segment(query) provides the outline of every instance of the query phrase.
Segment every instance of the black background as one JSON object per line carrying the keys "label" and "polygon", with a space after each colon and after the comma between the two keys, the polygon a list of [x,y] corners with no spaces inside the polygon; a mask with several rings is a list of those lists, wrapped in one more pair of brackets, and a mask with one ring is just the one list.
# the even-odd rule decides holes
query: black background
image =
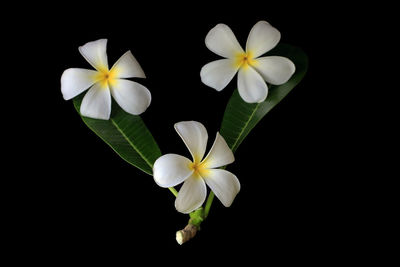
{"label": "black background", "polygon": [[[86,6],[75,4],[52,6],[27,22],[30,39],[36,46],[34,55],[45,65],[47,78],[41,87],[40,99],[34,101],[40,107],[31,112],[40,115],[40,121],[25,120],[35,134],[36,139],[30,159],[31,178],[17,180],[21,189],[16,198],[21,207],[16,212],[20,236],[14,241],[33,253],[28,257],[59,262],[74,262],[79,257],[85,262],[123,259],[133,264],[145,252],[154,252],[148,259],[160,258],[173,263],[185,255],[209,263],[213,254],[222,260],[240,258],[250,261],[318,261],[317,256],[329,262],[351,252],[352,236],[343,241],[343,231],[349,224],[346,214],[352,212],[352,208],[342,209],[347,195],[346,182],[340,175],[339,167],[348,164],[343,158],[336,157],[334,152],[339,149],[338,137],[343,133],[333,126],[339,109],[331,110],[336,84],[322,84],[330,70],[325,62],[338,62],[331,49],[338,38],[332,29],[339,26],[327,22],[332,13],[345,17],[334,5],[313,6],[259,2],[225,3],[223,7],[216,7],[218,1],[213,3],[153,4],[101,4]],[[176,212],[172,193],[156,185],[151,177],[125,162],[97,136],[86,127],[74,109],[71,101],[64,101],[60,89],[60,78],[63,71],[71,67],[91,68],[78,51],[78,46],[100,38],[108,38],[107,53],[110,67],[126,50],[131,50],[147,75],[147,79],[134,79],[147,87],[152,92],[152,103],[142,117],[164,154],[173,153],[189,156],[189,152],[173,128],[174,123],[185,120],[197,120],[205,125],[209,134],[209,148],[219,127],[226,104],[236,85],[236,77],[221,93],[201,83],[199,73],[202,65],[220,58],[205,47],[204,39],[208,31],[218,23],[228,24],[243,47],[252,26],[260,20],[267,20],[282,33],[282,42],[301,47],[309,57],[309,70],[302,82],[258,124],[241,145],[235,155],[236,161],[227,168],[241,180],[241,190],[230,208],[226,208],[215,198],[210,215],[195,238],[181,247],[175,242],[175,232],[186,225],[189,216]],[[336,100],[335,105],[345,104]]]}

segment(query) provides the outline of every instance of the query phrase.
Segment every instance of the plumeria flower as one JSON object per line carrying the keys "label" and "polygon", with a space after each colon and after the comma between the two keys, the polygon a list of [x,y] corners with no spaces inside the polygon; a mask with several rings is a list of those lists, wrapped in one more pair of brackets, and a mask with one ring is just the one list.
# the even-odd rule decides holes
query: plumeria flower
{"label": "plumeria flower", "polygon": [[205,153],[208,137],[207,129],[201,123],[194,121],[183,121],[175,124],[175,129],[182,139],[192,155],[192,160],[176,154],[166,154],[157,159],[153,167],[153,173],[155,182],[160,186],[165,188],[172,187],[184,182],[178,193],[175,203],[175,206],[178,211],[184,213],[189,213],[199,208],[205,200],[207,192],[206,183],[225,207],[229,207],[240,189],[240,183],[235,175],[225,170],[216,168],[232,163],[234,160],[234,155],[221,135],[217,133],[214,143],[207,156],[203,159]]}
{"label": "plumeria flower", "polygon": [[61,78],[61,90],[65,100],[71,99],[89,89],[82,101],[80,109],[80,113],[84,116],[98,119],[109,120],[111,111],[111,95],[122,109],[131,114],[136,115],[143,113],[151,103],[151,95],[148,89],[138,83],[123,78],[145,78],[144,72],[130,51],[127,51],[109,70],[106,51],[107,39],[100,39],[100,40],[89,42],[79,48],[79,51],[82,55],[96,70],[92,70],[77,68],[71,68],[64,71]]}
{"label": "plumeria flower", "polygon": [[230,28],[224,24],[219,24],[209,31],[205,40],[206,46],[213,52],[225,58],[206,64],[201,70],[201,79],[203,83],[219,91],[225,88],[238,71],[238,91],[243,100],[249,103],[258,103],[262,102],[266,99],[268,92],[268,87],[266,82],[273,85],[281,85],[288,81],[295,71],[295,65],[288,58],[277,56],[259,57],[269,51],[277,45],[280,39],[280,32],[265,21],[261,21],[254,25],[249,34],[246,45],[246,50],[244,51]]}

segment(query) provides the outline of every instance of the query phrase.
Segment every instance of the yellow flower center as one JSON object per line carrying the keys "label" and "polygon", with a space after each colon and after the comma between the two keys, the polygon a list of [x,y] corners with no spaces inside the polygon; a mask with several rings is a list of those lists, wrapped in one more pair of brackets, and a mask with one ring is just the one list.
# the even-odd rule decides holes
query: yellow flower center
{"label": "yellow flower center", "polygon": [[249,67],[249,66],[253,66],[257,65],[257,61],[258,60],[254,59],[253,54],[250,50],[249,52],[240,53],[236,55],[235,63],[235,67],[241,68],[239,67],[241,67],[245,69]]}
{"label": "yellow flower center", "polygon": [[194,162],[192,162],[189,166],[190,169],[194,171],[195,176],[200,177],[205,177],[209,171],[206,167],[206,165],[202,162],[198,163]]}
{"label": "yellow flower center", "polygon": [[116,81],[117,81],[116,76],[117,70],[115,69],[110,70],[106,69],[103,70],[99,71],[98,71],[94,77],[95,82],[99,82],[102,88],[106,88],[107,86],[111,86],[115,85]]}

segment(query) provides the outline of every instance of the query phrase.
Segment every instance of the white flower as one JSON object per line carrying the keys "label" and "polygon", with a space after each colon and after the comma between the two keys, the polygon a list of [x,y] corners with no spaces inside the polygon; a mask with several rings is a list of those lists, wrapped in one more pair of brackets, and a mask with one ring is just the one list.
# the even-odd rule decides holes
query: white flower
{"label": "white flower", "polygon": [[61,90],[65,100],[71,99],[88,89],[89,89],[82,101],[80,109],[80,113],[84,116],[99,119],[109,120],[111,110],[111,95],[123,110],[131,114],[136,115],[143,113],[151,103],[151,95],[148,89],[138,83],[124,79],[125,78],[145,78],[144,72],[130,51],[127,51],[109,70],[106,51],[107,39],[100,39],[100,40],[89,42],[79,48],[79,51],[82,55],[97,71],[78,68],[71,68],[64,71],[61,78]]}
{"label": "white flower", "polygon": [[249,103],[260,103],[266,99],[268,92],[268,88],[265,81],[273,85],[279,85],[287,82],[295,71],[295,66],[288,58],[277,56],[259,57],[269,51],[277,45],[280,39],[280,32],[265,21],[259,21],[252,29],[249,34],[246,45],[246,51],[243,50],[231,29],[226,24],[219,24],[209,31],[205,40],[206,46],[213,52],[225,58],[207,64],[202,68],[200,73],[202,82],[207,85],[219,91],[225,88],[238,71],[238,91],[243,100]]}
{"label": "white flower", "polygon": [[154,179],[157,184],[162,187],[172,187],[184,182],[179,192],[175,202],[175,206],[178,211],[184,213],[189,213],[199,208],[205,200],[207,192],[206,183],[225,207],[229,207],[240,189],[240,183],[235,175],[225,170],[216,168],[224,166],[234,161],[234,156],[232,152],[221,135],[217,133],[214,143],[207,156],[203,159],[205,153],[208,137],[207,131],[201,123],[194,121],[183,121],[175,124],[175,129],[180,136],[191,153],[193,161],[185,157],[175,154],[166,154],[157,159],[154,164],[153,171]]}

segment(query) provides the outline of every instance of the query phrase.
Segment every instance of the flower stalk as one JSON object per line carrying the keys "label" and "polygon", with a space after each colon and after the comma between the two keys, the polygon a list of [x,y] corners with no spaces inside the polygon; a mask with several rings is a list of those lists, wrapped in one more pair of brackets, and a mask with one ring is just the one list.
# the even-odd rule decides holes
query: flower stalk
{"label": "flower stalk", "polygon": [[169,187],[168,189],[170,190],[175,197],[177,197],[178,193],[176,189],[173,187]]}
{"label": "flower stalk", "polygon": [[207,218],[212,204],[214,197],[214,193],[211,191],[209,195],[205,206],[204,213],[204,219],[206,219]]}

